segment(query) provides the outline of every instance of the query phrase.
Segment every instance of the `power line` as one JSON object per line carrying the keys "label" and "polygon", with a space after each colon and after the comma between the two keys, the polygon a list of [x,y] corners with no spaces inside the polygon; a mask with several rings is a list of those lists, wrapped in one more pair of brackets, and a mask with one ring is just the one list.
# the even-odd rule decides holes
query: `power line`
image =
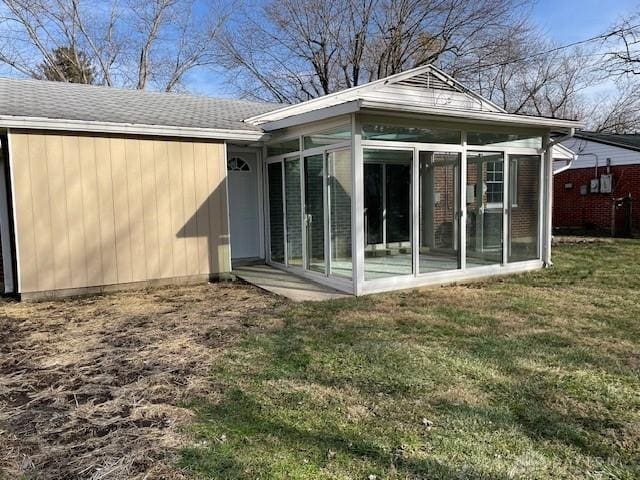
{"label": "power line", "polygon": [[480,70],[497,66],[503,66],[535,58],[569,48],[580,45],[593,42],[597,40],[605,40],[615,35],[623,33],[640,27],[640,24],[630,26],[618,29],[610,32],[604,33],[585,39],[558,46],[547,50],[502,62],[498,62],[481,65],[473,68],[476,70]]}

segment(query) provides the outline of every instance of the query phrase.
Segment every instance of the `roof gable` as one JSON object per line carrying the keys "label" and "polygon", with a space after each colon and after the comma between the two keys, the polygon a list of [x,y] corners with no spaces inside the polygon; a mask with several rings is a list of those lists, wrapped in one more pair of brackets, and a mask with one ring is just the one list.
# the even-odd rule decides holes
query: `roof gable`
{"label": "roof gable", "polygon": [[454,79],[430,64],[371,82],[361,86],[354,87],[321,97],[248,118],[247,122],[256,125],[271,122],[321,109],[359,100],[391,100],[401,103],[409,103],[429,107],[449,108],[458,110],[478,111],[500,113],[506,112],[490,101],[472,92]]}

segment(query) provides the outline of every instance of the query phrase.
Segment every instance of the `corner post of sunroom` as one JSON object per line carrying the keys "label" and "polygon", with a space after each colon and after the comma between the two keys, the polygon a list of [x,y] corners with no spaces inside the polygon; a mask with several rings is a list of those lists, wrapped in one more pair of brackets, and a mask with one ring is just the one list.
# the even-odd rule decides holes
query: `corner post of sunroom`
{"label": "corner post of sunroom", "polygon": [[351,151],[352,165],[352,189],[353,195],[351,205],[352,213],[351,217],[352,221],[352,260],[353,270],[352,274],[353,284],[353,291],[355,295],[361,295],[363,292],[364,276],[364,257],[365,253],[364,248],[365,243],[364,214],[364,169],[361,127],[359,117],[355,114],[351,114],[351,123],[352,147]]}
{"label": "corner post of sunroom", "polygon": [[543,142],[542,146],[544,167],[543,166],[544,176],[544,203],[543,207],[544,215],[543,214],[544,221],[542,226],[543,232],[543,253],[542,258],[544,266],[548,267],[552,265],[551,256],[552,232],[553,187],[553,158],[550,132],[548,129],[543,135]]}

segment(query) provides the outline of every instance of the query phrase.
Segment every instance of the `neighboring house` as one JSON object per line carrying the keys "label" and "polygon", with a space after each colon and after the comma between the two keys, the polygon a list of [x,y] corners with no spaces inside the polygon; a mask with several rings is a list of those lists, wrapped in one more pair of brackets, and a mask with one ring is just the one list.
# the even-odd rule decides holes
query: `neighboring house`
{"label": "neighboring house", "polygon": [[0,128],[3,152],[0,185],[0,227],[5,291],[28,297],[96,292],[132,286],[205,280],[230,276],[233,261],[261,261],[355,295],[536,269],[550,263],[552,163],[550,130],[571,133],[579,124],[574,121],[509,114],[429,65],[294,106],[286,106],[28,80],[0,79]]}
{"label": "neighboring house", "polygon": [[620,135],[585,132],[576,132],[574,137],[564,141],[563,145],[574,152],[575,158],[572,162],[556,161],[554,185],[553,227],[563,230],[597,230],[615,235],[629,235],[640,230],[640,150],[640,134]]}

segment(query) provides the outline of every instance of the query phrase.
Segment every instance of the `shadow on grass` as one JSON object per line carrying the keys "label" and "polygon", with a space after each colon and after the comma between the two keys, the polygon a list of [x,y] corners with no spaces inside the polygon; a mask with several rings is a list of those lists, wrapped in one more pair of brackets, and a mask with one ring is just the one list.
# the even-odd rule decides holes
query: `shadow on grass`
{"label": "shadow on grass", "polygon": [[[316,474],[329,467],[333,459],[326,457],[322,458],[322,453],[329,451],[338,456],[345,456],[349,459],[366,459],[372,467],[371,471],[378,472],[391,470],[405,478],[437,478],[446,479],[457,478],[474,479],[491,478],[499,480],[509,478],[501,475],[487,475],[468,466],[458,469],[450,467],[438,461],[427,459],[416,460],[403,457],[400,449],[390,451],[371,441],[333,429],[322,429],[307,431],[271,418],[260,403],[240,389],[231,389],[225,396],[224,400],[216,405],[199,404],[193,406],[199,414],[202,422],[200,432],[206,431],[208,426],[215,426],[216,431],[223,431],[229,434],[253,439],[249,442],[277,444],[278,448],[296,452],[304,451],[309,457],[314,457]],[[209,449],[188,449],[183,452],[183,466],[200,473],[209,475],[213,478],[230,479],[246,478],[259,471],[263,474],[275,473],[269,460],[263,458],[255,463],[243,461],[234,457],[237,446],[219,446]],[[294,477],[292,470],[287,473]]]}
{"label": "shadow on grass", "polygon": [[[528,449],[545,458],[547,473],[519,472],[531,478],[583,477],[588,472],[611,471],[613,477],[628,478],[640,477],[640,446],[633,414],[639,403],[633,391],[638,384],[637,369],[609,347],[616,339],[627,340],[639,328],[630,320],[638,306],[631,303],[625,317],[605,312],[586,318],[563,322],[552,295],[538,297],[532,288],[547,289],[556,285],[592,285],[607,259],[598,260],[596,252],[589,252],[584,266],[578,252],[570,248],[563,268],[482,287],[499,302],[496,306],[462,305],[457,298],[434,302],[427,292],[404,292],[385,296],[292,306],[281,314],[283,321],[278,329],[248,333],[240,350],[224,358],[212,375],[222,394],[220,402],[193,404],[200,417],[195,436],[209,442],[206,446],[184,450],[183,466],[212,478],[287,477],[293,478],[346,477],[361,478],[366,472],[393,478],[511,478],[518,475],[486,452],[512,459]],[[344,410],[351,406],[385,404],[386,408],[361,424],[346,423]],[[438,416],[441,427],[426,435],[414,413],[416,404]],[[290,385],[323,391],[340,398],[320,400],[297,395]],[[470,398],[478,391],[482,398],[449,399],[441,393],[452,387],[467,391]],[[506,310],[519,321],[505,325],[496,314]],[[629,284],[623,277],[607,288]],[[518,285],[530,289],[521,296]],[[487,448],[482,454],[474,452],[477,447]]]}

